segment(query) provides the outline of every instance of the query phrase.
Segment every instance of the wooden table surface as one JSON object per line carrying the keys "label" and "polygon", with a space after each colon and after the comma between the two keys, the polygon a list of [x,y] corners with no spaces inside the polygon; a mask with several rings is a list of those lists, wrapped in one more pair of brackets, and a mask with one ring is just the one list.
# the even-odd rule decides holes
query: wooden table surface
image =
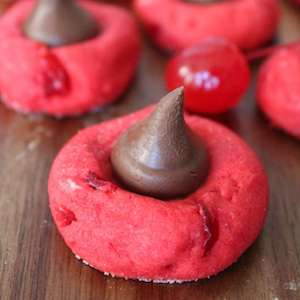
{"label": "wooden table surface", "polygon": [[[136,299],[143,300],[161,299],[168,300],[221,299],[264,299],[273,300],[300,299],[300,151],[300,141],[272,128],[262,114],[256,109],[254,96],[255,78],[247,95],[238,108],[218,119],[231,128],[246,140],[255,150],[266,168],[269,178],[271,191],[270,198],[270,210],[265,227],[257,241],[241,258],[237,263],[216,277],[195,283],[168,285],[136,282],[108,277],[78,261],[64,243],[53,223],[48,206],[47,185],[48,172],[54,157],[67,140],[81,128],[136,110],[160,98],[165,92],[163,77],[164,66],[167,59],[145,40],[142,60],[135,80],[127,92],[117,104],[106,108],[100,112],[75,119],[57,120],[46,117],[26,117],[9,110],[0,103],[0,299],[41,300],[81,299],[122,300]],[[300,10],[283,2],[283,18],[278,36],[280,41],[290,41],[300,37]],[[254,74],[258,66],[253,67]]]}

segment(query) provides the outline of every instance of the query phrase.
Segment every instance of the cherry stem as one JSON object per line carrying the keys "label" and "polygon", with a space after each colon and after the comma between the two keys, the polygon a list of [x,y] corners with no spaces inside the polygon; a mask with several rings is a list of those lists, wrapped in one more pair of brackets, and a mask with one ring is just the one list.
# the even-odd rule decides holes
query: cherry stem
{"label": "cherry stem", "polygon": [[288,47],[288,48],[300,45],[300,40],[297,41],[283,44],[280,44],[268,47],[262,48],[256,50],[250,51],[245,53],[246,58],[248,61],[252,61],[264,58],[267,56],[269,56],[275,52],[276,51],[280,49]]}

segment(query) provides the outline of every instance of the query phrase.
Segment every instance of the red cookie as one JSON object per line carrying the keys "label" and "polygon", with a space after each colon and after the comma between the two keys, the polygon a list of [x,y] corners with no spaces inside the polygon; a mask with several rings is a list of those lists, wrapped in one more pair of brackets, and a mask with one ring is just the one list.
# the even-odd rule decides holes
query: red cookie
{"label": "red cookie", "polygon": [[290,134],[300,138],[300,43],[298,47],[286,48],[278,51],[270,57],[262,67],[258,78],[257,91],[257,97],[258,103],[261,108],[274,124],[276,126],[284,130]]}
{"label": "red cookie", "polygon": [[49,177],[49,198],[51,211],[55,222],[66,243],[77,257],[97,269],[110,274],[122,277],[159,282],[190,281],[214,275],[231,265],[256,239],[264,223],[268,204],[268,189],[266,177],[261,165],[255,155],[241,139],[224,127],[206,119],[194,116],[186,116],[187,123],[202,140],[206,146],[211,160],[211,169],[206,183],[184,199],[165,201],[127,191],[118,185],[113,178],[110,160],[111,149],[119,135],[130,126],[149,115],[153,108],[148,108],[132,115],[103,123],[81,131],[63,148],[55,160]]}
{"label": "red cookie", "polygon": [[43,113],[55,116],[77,115],[97,108],[115,100],[123,93],[133,76],[138,62],[140,47],[138,30],[134,19],[126,10],[113,6],[84,1],[80,3],[95,16],[102,31],[96,38],[80,43],[54,48],[49,48],[24,36],[21,29],[21,25],[33,7],[33,1],[22,1],[13,6],[0,20],[0,91],[2,100],[10,107],[24,113]]}
{"label": "red cookie", "polygon": [[168,50],[180,50],[198,43],[201,39],[212,36],[221,36],[229,39],[243,49],[249,49],[254,48],[269,40],[275,32],[279,21],[279,8],[277,0],[250,0],[228,1],[222,1],[218,3],[207,4],[191,3],[181,0],[135,0],[134,5],[136,12],[154,41],[162,48]]}

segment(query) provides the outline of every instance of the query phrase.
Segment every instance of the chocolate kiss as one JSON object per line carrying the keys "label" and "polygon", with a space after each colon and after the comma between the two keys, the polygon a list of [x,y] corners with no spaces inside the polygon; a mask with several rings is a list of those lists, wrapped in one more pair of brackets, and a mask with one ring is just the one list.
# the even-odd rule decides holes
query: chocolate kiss
{"label": "chocolate kiss", "polygon": [[99,32],[97,23],[91,15],[72,0],[39,0],[33,11],[24,24],[23,29],[26,35],[32,39],[41,42],[50,46],[60,46],[80,42],[95,37]]}
{"label": "chocolate kiss", "polygon": [[183,196],[196,190],[201,184],[207,174],[208,168],[208,158],[205,148],[198,137],[194,134],[184,121],[183,110],[183,88],[178,88],[170,93],[160,100],[155,110],[149,117],[130,128],[121,136],[112,150],[111,159],[113,169],[119,180],[129,189],[135,192],[159,198],[171,198]]}

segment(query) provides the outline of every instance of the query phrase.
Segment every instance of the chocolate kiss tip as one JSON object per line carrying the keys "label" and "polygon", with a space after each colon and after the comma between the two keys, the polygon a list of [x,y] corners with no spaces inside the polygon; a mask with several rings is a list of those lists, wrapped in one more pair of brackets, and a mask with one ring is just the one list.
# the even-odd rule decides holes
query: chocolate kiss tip
{"label": "chocolate kiss tip", "polygon": [[137,123],[126,131],[118,140],[112,151],[111,160],[113,169],[118,179],[129,189],[135,192],[163,199],[180,197],[189,194],[199,187],[207,174],[208,168],[208,158],[205,148],[199,139],[185,123],[183,113],[183,103],[184,89],[181,87],[174,90],[161,99],[153,113],[147,118]]}
{"label": "chocolate kiss tip", "polygon": [[89,12],[83,9],[73,0],[39,0],[32,12],[26,20],[23,26],[24,33],[30,38],[43,43],[49,46],[55,47],[60,46],[77,43],[89,39],[93,38],[98,35],[99,31],[98,25],[96,21],[89,13]]}
{"label": "chocolate kiss tip", "polygon": [[183,109],[184,93],[184,89],[183,87],[179,87],[170,92],[159,101],[154,112],[153,111],[153,115],[159,115],[164,118],[166,114],[170,115],[170,113],[174,112],[174,115],[179,113],[183,116]]}
{"label": "chocolate kiss tip", "polygon": [[173,103],[176,102],[183,104],[184,98],[184,87],[179,87],[170,92],[159,101],[158,105],[162,104],[160,103],[168,102],[171,104],[169,105],[176,107],[177,104]]}
{"label": "chocolate kiss tip", "polygon": [[171,94],[175,94],[176,96],[176,94],[181,97],[183,96],[184,92],[184,88],[185,87],[181,86],[177,88],[172,91],[168,94],[167,95]]}
{"label": "chocolate kiss tip", "polygon": [[169,97],[171,98],[173,97],[174,99],[179,98],[183,98],[184,94],[184,87],[182,86],[179,87],[170,92],[164,97],[161,100],[165,98],[165,97]]}

